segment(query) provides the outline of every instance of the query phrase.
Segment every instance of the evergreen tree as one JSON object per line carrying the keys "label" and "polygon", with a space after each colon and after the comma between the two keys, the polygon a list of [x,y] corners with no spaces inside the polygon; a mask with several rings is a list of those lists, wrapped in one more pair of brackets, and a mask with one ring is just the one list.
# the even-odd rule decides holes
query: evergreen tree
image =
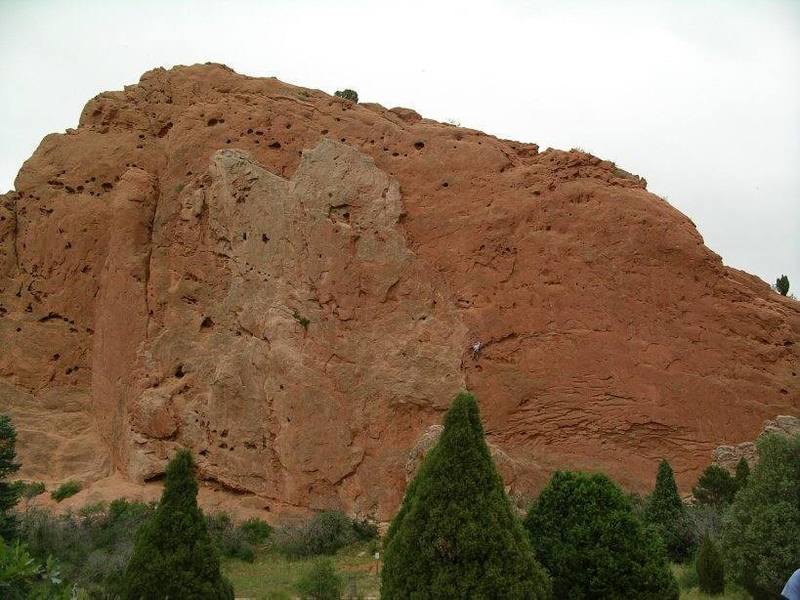
{"label": "evergreen tree", "polygon": [[686,508],[679,495],[672,468],[666,460],[662,460],[659,466],[654,491],[647,500],[644,511],[644,520],[658,530],[664,540],[669,558],[677,562],[683,562],[691,556],[694,544],[692,528]]}
{"label": "evergreen tree", "polygon": [[785,582],[800,563],[800,434],[790,438],[772,434],[763,436],[757,441],[759,460],[755,465],[745,488],[739,491],[723,520],[722,547],[726,569],[733,580],[745,587],[756,600],[778,598]]}
{"label": "evergreen tree", "polygon": [[693,494],[695,498],[699,503],[708,505],[723,506],[729,504],[732,500],[738,488],[737,482],[727,470],[715,465],[709,465],[702,474],[693,490]]}
{"label": "evergreen tree", "polygon": [[711,595],[716,595],[724,593],[724,568],[721,555],[714,541],[706,535],[700,545],[696,560],[696,569],[698,577],[698,582],[700,590],[705,593]]}
{"label": "evergreen tree", "polygon": [[790,287],[790,283],[788,278],[785,274],[776,279],[775,289],[782,295],[785,296],[788,294]]}
{"label": "evergreen tree", "polygon": [[18,502],[22,489],[16,482],[9,481],[9,477],[15,474],[21,466],[16,460],[16,431],[8,415],[0,415],[0,538],[9,541],[14,537],[16,530],[16,518],[12,511]]}
{"label": "evergreen tree", "polygon": [[232,600],[234,596],[232,586],[220,573],[219,560],[209,535],[204,517],[196,502],[198,487],[193,473],[194,463],[189,450],[179,450],[167,467],[165,487],[160,502],[150,520],[142,526],[138,533],[133,553],[127,568],[123,585],[123,597],[129,600],[181,599],[190,600]]}
{"label": "evergreen tree", "polygon": [[525,531],[512,509],[486,444],[475,398],[466,392],[457,396],[445,418],[444,429],[436,446],[428,452],[415,478],[408,487],[403,503],[384,541],[384,564],[381,576],[381,597],[385,600],[413,598],[461,599],[466,598],[541,599],[550,597],[550,579],[536,560]]}
{"label": "evergreen tree", "polygon": [[750,469],[749,464],[743,456],[737,464],[735,472],[735,479],[737,486],[737,491],[743,489],[747,484],[750,474]]}
{"label": "evergreen tree", "polygon": [[635,514],[633,505],[616,484],[603,474],[556,472],[528,512],[525,523],[537,556],[552,577],[554,597],[578,600],[598,598],[630,598],[660,600],[677,599],[679,595],[678,585],[671,573],[662,541],[654,529],[646,528]]}

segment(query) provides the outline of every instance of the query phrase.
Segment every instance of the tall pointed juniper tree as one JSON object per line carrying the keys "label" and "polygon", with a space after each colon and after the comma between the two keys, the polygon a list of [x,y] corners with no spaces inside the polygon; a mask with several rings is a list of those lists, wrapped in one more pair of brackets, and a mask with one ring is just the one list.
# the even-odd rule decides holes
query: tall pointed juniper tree
{"label": "tall pointed juniper tree", "polygon": [[179,450],[167,467],[165,487],[159,504],[153,516],[138,532],[133,554],[127,568],[123,585],[123,597],[129,600],[174,599],[199,600],[232,600],[234,596],[232,586],[221,574],[218,556],[209,536],[205,520],[196,502],[198,487],[193,473],[194,463],[189,450]]}
{"label": "tall pointed juniper tree", "polygon": [[13,482],[8,481],[9,476],[13,475],[19,470],[20,465],[16,460],[16,432],[9,416],[0,414],[0,537],[10,542],[16,531],[16,519],[11,511],[18,501],[20,494],[20,486]]}
{"label": "tall pointed juniper tree", "polygon": [[381,596],[384,600],[415,598],[465,598],[544,599],[551,596],[549,578],[536,559],[521,524],[513,512],[485,441],[476,399],[468,393],[460,393],[445,416],[444,429],[437,444],[426,456],[415,479],[410,483],[400,510],[391,525],[384,542],[384,566],[382,571]]}
{"label": "tall pointed juniper tree", "polygon": [[644,516],[645,521],[655,527],[662,536],[670,559],[676,562],[684,562],[691,556],[694,546],[694,540],[687,510],[679,495],[672,468],[666,460],[662,460],[659,466],[654,490],[645,503]]}

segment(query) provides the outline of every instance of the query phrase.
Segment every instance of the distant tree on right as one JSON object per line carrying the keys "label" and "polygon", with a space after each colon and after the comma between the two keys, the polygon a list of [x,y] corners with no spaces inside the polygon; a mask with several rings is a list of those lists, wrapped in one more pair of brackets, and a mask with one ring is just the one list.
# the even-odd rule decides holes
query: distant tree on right
{"label": "distant tree on right", "polygon": [[679,495],[672,468],[666,460],[662,460],[659,466],[654,491],[646,500],[643,515],[646,522],[656,528],[662,536],[670,559],[676,562],[684,562],[691,557],[694,549],[694,534],[686,508]]}
{"label": "distant tree on right", "polygon": [[785,296],[788,294],[790,287],[789,278],[784,274],[777,278],[775,285],[775,289],[782,295]]}
{"label": "distant tree on right", "polygon": [[785,582],[800,564],[800,435],[789,438],[772,434],[761,437],[757,443],[759,459],[753,469],[746,486],[738,492],[723,521],[722,540],[723,556],[729,576],[751,593],[755,600],[778,598]]}

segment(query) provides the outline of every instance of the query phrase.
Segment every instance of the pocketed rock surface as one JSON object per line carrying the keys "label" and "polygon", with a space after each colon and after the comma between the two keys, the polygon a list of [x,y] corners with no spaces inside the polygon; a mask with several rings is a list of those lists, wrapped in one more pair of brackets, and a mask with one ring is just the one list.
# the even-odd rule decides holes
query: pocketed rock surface
{"label": "pocketed rock surface", "polygon": [[767,419],[800,413],[800,306],[749,274],[725,267],[688,218],[646,189],[646,181],[585,152],[548,150],[421,118],[413,110],[354,103],[275,80],[245,77],[217,64],[151,70],[135,85],[99,95],[87,103],[77,128],[47,136],[19,172],[13,191],[0,197],[0,407],[11,412],[18,429],[22,476],[53,483],[73,478],[107,491],[111,480],[133,485],[158,480],[177,446],[193,449],[204,484],[248,507],[279,512],[333,508],[386,521],[396,510],[412,470],[434,439],[444,411],[459,389],[471,389],[480,401],[487,437],[511,495],[530,499],[555,468],[602,469],[632,490],[650,489],[659,459],[670,459],[682,490],[689,490],[717,446],[753,440]]}

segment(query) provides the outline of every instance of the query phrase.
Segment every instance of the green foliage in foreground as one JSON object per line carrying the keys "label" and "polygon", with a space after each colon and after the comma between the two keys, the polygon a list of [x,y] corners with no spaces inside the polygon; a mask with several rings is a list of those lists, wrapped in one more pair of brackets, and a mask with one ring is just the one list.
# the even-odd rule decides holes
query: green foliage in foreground
{"label": "green foliage in foreground", "polygon": [[123,598],[130,600],[147,600],[163,598],[175,598],[212,600],[216,599],[233,600],[233,586],[221,575],[218,557],[211,540],[203,515],[196,503],[197,485],[193,472],[194,462],[188,450],[179,450],[167,467],[165,488],[160,502],[151,518],[139,531],[132,557],[127,567],[123,588]]}
{"label": "green foliage in foreground", "polygon": [[358,94],[355,90],[349,89],[343,89],[345,90],[336,91],[334,96],[357,103],[359,98]]}
{"label": "green foliage in foreground", "polygon": [[412,598],[472,598],[537,599],[550,597],[550,584],[548,576],[536,560],[526,534],[511,507],[485,441],[476,400],[471,394],[461,393],[455,400],[445,418],[444,429],[436,446],[428,452],[415,478],[408,487],[403,503],[384,540],[384,562],[381,585],[381,598],[388,600]]}
{"label": "green foliage in foreground", "polygon": [[704,537],[701,543],[697,554],[696,563],[696,569],[698,577],[698,582],[700,590],[710,595],[718,595],[723,593],[725,588],[724,569],[721,553],[712,539],[708,537]]}
{"label": "green foliage in foreground", "polygon": [[800,435],[790,438],[774,435],[765,435],[758,442],[759,461],[753,469],[746,487],[737,494],[723,522],[722,545],[725,562],[729,575],[751,593],[756,600],[778,597],[785,582],[797,567],[800,556]]}
{"label": "green foliage in foreground", "polygon": [[553,579],[553,591],[556,598],[584,599],[601,598],[678,599],[678,587],[669,567],[661,539],[656,532],[645,527],[634,512],[632,504],[619,487],[605,475],[558,471],[553,477],[529,510],[525,523],[538,557]]}
{"label": "green foliage in foreground", "polygon": [[9,480],[10,476],[16,473],[21,466],[16,460],[16,431],[8,415],[0,415],[0,540],[10,540],[14,537],[16,529],[16,519],[12,511],[19,499],[21,488],[17,483]]}
{"label": "green foliage in foreground", "polygon": [[71,480],[62,484],[51,493],[51,497],[58,502],[75,495],[81,490],[81,483]]}
{"label": "green foliage in foreground", "polygon": [[343,583],[342,578],[337,574],[333,560],[329,558],[321,558],[314,561],[297,583],[297,589],[303,599],[316,600],[338,600],[342,597]]}
{"label": "green foliage in foreground", "polygon": [[684,562],[692,556],[694,548],[694,540],[692,527],[685,507],[679,495],[672,468],[666,460],[662,460],[659,466],[654,491],[648,498],[645,504],[643,515],[645,522],[656,528],[664,540],[670,560],[677,562]]}
{"label": "green foliage in foreground", "polygon": [[73,597],[72,590],[62,582],[58,566],[54,560],[48,559],[43,565],[36,561],[30,554],[27,548],[18,541],[12,545],[8,544],[0,537],[0,598],[7,600],[65,600]]}

